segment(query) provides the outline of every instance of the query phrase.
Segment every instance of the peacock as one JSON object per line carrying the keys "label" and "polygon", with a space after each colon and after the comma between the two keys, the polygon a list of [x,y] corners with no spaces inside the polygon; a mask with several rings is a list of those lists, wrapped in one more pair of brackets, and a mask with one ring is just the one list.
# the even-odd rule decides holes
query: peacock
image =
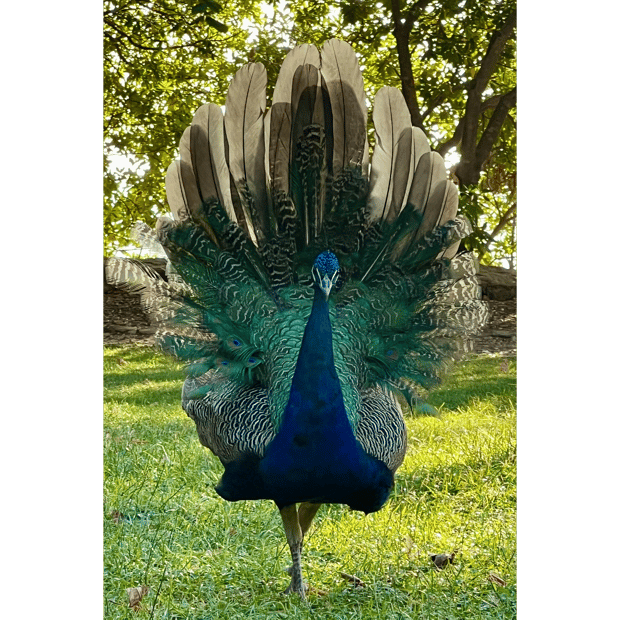
{"label": "peacock", "polygon": [[486,321],[487,313],[476,278],[478,263],[471,253],[459,251],[460,241],[472,232],[470,222],[457,214],[458,188],[448,178],[443,158],[431,149],[423,130],[413,127],[405,100],[398,88],[386,86],[377,91],[373,106],[374,144],[371,160],[367,128],[367,105],[362,74],[353,47],[341,40],[329,40],[319,49],[309,43],[292,48],[283,61],[268,111],[266,107],[267,72],[261,63],[246,64],[233,76],[224,109],[211,103],[200,106],[179,142],[180,158],[169,166],[164,183],[172,217],[158,218],[155,231],[139,222],[133,234],[143,247],[168,259],[165,278],[136,260],[112,259],[107,262],[108,280],[140,294],[143,305],[158,327],[156,339],[161,349],[187,364],[181,406],[195,423],[200,442],[218,456],[225,470],[215,490],[226,501],[271,499],[279,509],[292,559],[288,591],[305,597],[301,558],[304,538],[321,504],[343,504],[369,514],[385,505],[407,448],[407,433],[398,397],[423,410],[420,392],[438,385],[450,362],[471,349],[471,338]]}

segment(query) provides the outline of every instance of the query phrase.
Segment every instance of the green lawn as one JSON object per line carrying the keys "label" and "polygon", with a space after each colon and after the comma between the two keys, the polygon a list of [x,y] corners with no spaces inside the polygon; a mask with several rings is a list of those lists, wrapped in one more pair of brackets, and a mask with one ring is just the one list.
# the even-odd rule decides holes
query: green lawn
{"label": "green lawn", "polygon": [[[105,415],[104,594],[105,618],[207,619],[214,618],[352,618],[387,619],[516,618],[516,361],[486,357],[457,365],[448,381],[428,399],[441,412],[438,418],[406,415],[410,446],[404,463],[397,473],[395,490],[382,511],[366,516],[339,506],[322,507],[306,540],[304,551],[304,574],[311,587],[306,605],[298,597],[281,594],[290,581],[285,571],[290,559],[278,512],[269,501],[227,503],[213,489],[223,469],[218,460],[199,444],[193,424],[180,407],[182,366],[144,347],[107,347],[105,353]],[[138,609],[129,609],[127,588],[148,586]],[[456,552],[454,563],[441,570],[434,568],[429,555]],[[359,577],[366,586],[356,587],[342,577],[342,572]]]}

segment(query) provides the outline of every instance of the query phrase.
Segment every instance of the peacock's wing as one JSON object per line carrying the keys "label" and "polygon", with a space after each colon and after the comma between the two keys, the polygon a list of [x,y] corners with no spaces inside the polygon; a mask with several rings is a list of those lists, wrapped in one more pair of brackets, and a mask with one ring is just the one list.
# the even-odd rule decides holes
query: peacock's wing
{"label": "peacock's wing", "polygon": [[357,413],[358,422],[355,428],[355,436],[365,451],[387,465],[391,472],[395,472],[404,460],[407,446],[407,430],[400,406],[392,391],[376,385],[360,390],[360,406]]}
{"label": "peacock's wing", "polygon": [[219,457],[224,464],[239,458],[242,454],[249,453],[262,456],[265,448],[275,436],[274,426],[271,420],[269,404],[268,391],[260,385],[247,386],[225,377],[214,368],[204,374],[196,377],[188,377],[183,386],[182,405],[187,414],[194,420],[201,443]]}

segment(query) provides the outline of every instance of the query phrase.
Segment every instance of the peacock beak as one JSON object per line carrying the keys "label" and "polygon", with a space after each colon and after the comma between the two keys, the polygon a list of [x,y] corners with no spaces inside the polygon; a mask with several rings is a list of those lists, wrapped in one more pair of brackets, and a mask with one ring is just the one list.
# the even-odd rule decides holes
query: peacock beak
{"label": "peacock beak", "polygon": [[325,299],[328,299],[333,286],[336,281],[339,272],[335,271],[330,278],[330,275],[325,274],[320,278],[319,283],[319,288],[323,291],[325,295]]}

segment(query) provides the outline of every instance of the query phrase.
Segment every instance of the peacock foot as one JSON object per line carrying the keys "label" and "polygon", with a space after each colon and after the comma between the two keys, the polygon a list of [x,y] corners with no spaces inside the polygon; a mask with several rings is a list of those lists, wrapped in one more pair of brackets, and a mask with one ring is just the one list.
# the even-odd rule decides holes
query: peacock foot
{"label": "peacock foot", "polygon": [[290,585],[285,589],[284,594],[290,594],[295,593],[299,594],[299,595],[302,600],[306,600],[306,594],[309,589],[308,583],[302,582],[301,587],[295,585],[292,580]]}
{"label": "peacock foot", "polygon": [[290,566],[286,571],[291,577],[291,582],[284,592],[284,594],[288,594],[295,593],[299,594],[302,600],[306,600],[306,593],[308,592],[309,588],[308,584],[303,581],[300,574],[295,574],[294,566]]}

